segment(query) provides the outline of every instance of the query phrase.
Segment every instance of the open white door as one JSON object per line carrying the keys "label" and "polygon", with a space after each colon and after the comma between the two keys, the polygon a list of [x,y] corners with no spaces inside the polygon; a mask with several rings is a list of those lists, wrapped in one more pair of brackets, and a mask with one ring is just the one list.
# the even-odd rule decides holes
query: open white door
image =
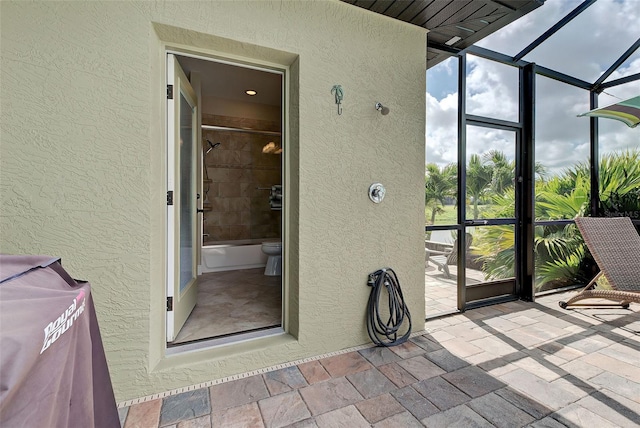
{"label": "open white door", "polygon": [[167,54],[167,125],[167,151],[168,155],[167,174],[167,342],[173,342],[195,305],[197,294],[197,257],[199,242],[197,234],[197,197],[198,187],[197,182],[200,145],[198,141],[198,120],[197,97],[174,55]]}

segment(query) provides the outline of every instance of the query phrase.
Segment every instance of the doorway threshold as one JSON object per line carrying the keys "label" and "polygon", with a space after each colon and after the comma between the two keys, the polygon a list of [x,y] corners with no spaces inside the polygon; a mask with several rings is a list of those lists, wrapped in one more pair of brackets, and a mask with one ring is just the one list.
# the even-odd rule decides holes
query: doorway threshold
{"label": "doorway threshold", "polygon": [[166,356],[168,356],[209,349],[234,343],[238,343],[260,338],[280,335],[285,333],[284,329],[280,326],[272,326],[263,328],[215,337],[176,344],[167,344]]}

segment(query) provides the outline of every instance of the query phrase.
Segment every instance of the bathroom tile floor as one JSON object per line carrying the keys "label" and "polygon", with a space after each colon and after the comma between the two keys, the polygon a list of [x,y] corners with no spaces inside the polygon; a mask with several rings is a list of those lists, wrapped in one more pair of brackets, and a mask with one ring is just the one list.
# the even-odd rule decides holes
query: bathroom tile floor
{"label": "bathroom tile floor", "polygon": [[120,409],[121,421],[125,428],[250,427],[510,427],[639,427],[640,421],[640,305],[634,304],[627,310],[612,308],[561,310],[557,304],[573,293],[542,296],[533,303],[517,301],[477,309],[426,322],[424,330],[415,335],[405,344],[390,348],[360,347],[295,363],[282,368],[239,376],[229,381],[158,398],[151,398]]}
{"label": "bathroom tile floor", "polygon": [[198,294],[196,306],[184,325],[173,344],[179,344],[196,340],[210,338],[268,327],[281,325],[282,302],[281,295],[281,276],[264,276],[264,268],[207,273],[198,277]]}

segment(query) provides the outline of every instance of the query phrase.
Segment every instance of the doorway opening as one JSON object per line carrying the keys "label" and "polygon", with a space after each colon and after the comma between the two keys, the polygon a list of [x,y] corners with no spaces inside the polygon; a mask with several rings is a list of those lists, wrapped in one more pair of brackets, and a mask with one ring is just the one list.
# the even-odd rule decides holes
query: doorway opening
{"label": "doorway opening", "polygon": [[523,296],[523,247],[520,243],[525,242],[524,220],[532,207],[526,207],[528,177],[526,173],[531,161],[527,154],[530,150],[524,143],[524,114],[520,110],[524,96],[518,69],[500,64],[502,83],[519,96],[515,110],[476,111],[477,105],[465,103],[469,96],[466,85],[467,65],[465,55],[445,61],[458,78],[451,88],[457,90],[458,105],[447,113],[457,144],[427,142],[425,165],[425,311],[427,318],[434,318],[469,309],[516,299]]}
{"label": "doorway opening", "polygon": [[190,345],[214,339],[225,341],[283,329],[283,256],[284,170],[283,107],[284,71],[245,65],[179,53],[167,53],[168,115],[168,171],[167,347]]}

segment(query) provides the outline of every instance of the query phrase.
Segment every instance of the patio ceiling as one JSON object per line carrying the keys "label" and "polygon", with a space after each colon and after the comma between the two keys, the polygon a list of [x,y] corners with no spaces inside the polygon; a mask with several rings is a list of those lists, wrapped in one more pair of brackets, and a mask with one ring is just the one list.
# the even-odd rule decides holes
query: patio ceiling
{"label": "patio ceiling", "polygon": [[449,57],[448,52],[458,51],[469,47],[478,41],[537,8],[543,4],[545,0],[416,0],[412,1],[404,0],[341,0],[368,10],[425,28],[429,30],[427,52],[427,68],[432,67]]}

